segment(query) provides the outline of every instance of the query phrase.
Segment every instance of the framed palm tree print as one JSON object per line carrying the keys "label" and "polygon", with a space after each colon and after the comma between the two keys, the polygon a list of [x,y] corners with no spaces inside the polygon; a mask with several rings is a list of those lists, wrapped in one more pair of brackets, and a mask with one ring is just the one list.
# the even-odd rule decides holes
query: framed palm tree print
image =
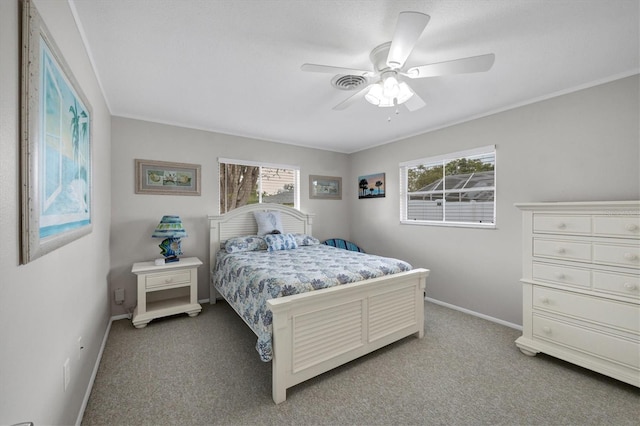
{"label": "framed palm tree print", "polygon": [[21,164],[21,263],[26,263],[92,232],[92,187],[91,108],[86,98],[32,2],[24,0],[23,7],[22,47]]}

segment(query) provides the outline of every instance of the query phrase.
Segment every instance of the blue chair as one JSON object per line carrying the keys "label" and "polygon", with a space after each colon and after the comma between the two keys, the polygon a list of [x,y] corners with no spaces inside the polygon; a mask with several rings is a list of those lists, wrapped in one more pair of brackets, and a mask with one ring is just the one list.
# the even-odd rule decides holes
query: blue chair
{"label": "blue chair", "polygon": [[327,245],[347,250],[360,252],[365,254],[365,251],[355,244],[349,241],[343,239],[335,238],[333,239],[328,239],[324,241],[324,244]]}

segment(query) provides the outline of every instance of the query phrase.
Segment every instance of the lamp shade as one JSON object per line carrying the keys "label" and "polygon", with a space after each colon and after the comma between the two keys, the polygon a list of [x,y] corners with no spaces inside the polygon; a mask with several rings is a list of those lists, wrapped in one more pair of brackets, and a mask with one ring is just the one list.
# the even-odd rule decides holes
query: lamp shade
{"label": "lamp shade", "polygon": [[180,238],[187,237],[187,234],[184,228],[181,220],[179,216],[164,215],[154,231],[151,237],[158,238]]}

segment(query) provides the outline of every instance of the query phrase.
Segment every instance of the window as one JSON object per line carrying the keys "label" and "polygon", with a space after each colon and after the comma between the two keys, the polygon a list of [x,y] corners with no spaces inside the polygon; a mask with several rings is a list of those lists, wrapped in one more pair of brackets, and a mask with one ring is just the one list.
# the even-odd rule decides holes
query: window
{"label": "window", "polygon": [[494,145],[477,149],[400,163],[401,199],[401,223],[411,224],[482,227],[495,227],[495,176],[496,154]]}
{"label": "window", "polygon": [[246,204],[267,203],[274,203],[299,208],[299,167],[295,166],[271,164],[219,158],[220,206],[220,213],[223,214]]}

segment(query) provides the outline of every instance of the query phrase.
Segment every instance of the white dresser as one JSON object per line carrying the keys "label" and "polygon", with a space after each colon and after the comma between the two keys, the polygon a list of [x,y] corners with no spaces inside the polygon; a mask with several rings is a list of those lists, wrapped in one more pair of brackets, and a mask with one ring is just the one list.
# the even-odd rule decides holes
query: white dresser
{"label": "white dresser", "polygon": [[523,213],[523,335],[515,341],[522,352],[531,356],[542,352],[640,387],[640,201],[621,202],[580,202],[515,204]]}

